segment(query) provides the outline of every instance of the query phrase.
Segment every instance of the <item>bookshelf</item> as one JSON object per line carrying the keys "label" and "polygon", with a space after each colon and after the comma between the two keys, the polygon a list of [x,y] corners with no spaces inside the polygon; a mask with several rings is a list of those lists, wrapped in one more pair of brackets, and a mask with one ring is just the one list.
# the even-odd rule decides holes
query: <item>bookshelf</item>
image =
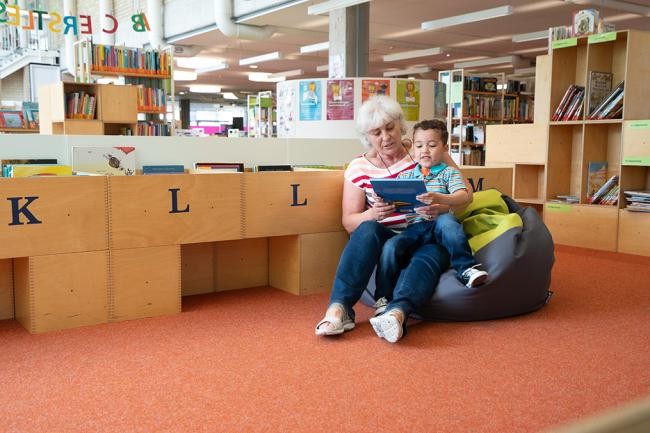
{"label": "bookshelf", "polygon": [[520,94],[519,89],[519,80],[506,80],[505,74],[468,74],[460,70],[439,71],[439,80],[447,85],[447,100],[449,101],[447,113],[447,123],[450,134],[449,144],[451,154],[459,165],[469,165],[480,166],[485,165],[486,126],[490,124],[517,123],[528,123],[532,121],[534,98],[532,93]]}
{"label": "bookshelf", "polygon": [[84,39],[75,43],[75,64],[78,82],[90,83],[94,81],[95,77],[120,77],[126,85],[136,86],[137,103],[136,101],[137,120],[133,135],[169,136],[174,134],[174,93],[173,70],[173,53],[171,48],[161,49],[145,49],[97,44],[93,44],[89,39]]}
{"label": "bookshelf", "polygon": [[[626,210],[625,190],[650,190],[650,106],[647,102],[647,72],[650,68],[650,32],[626,31],[612,32],[609,38],[578,37],[574,45],[552,49],[551,64],[550,108],[547,119],[552,119],[568,87],[573,84],[587,88],[581,113],[575,120],[558,120],[549,122],[546,168],[546,182],[544,220],[557,243],[613,251],[650,255],[650,213],[633,212]],[[612,73],[612,90],[621,80],[625,82],[623,110],[621,118],[590,120],[586,114],[589,89],[588,77],[591,71]],[[620,191],[616,205],[590,204],[587,188],[589,162],[607,162],[607,178],[619,176]],[[580,201],[575,204],[553,202],[560,195],[573,195]]]}
{"label": "bookshelf", "polygon": [[276,107],[275,97],[272,91],[262,91],[255,95],[247,95],[248,121],[248,137],[273,137],[277,136]]}

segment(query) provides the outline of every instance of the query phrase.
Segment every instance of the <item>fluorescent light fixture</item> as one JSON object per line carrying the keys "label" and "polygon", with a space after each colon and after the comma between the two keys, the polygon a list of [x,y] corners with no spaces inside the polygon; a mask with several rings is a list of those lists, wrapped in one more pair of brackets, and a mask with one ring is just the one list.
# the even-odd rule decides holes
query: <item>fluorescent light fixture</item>
{"label": "fluorescent light fixture", "polygon": [[222,92],[222,97],[225,99],[231,100],[235,100],[239,99],[234,93],[230,92],[224,92],[223,94]]}
{"label": "fluorescent light fixture", "polygon": [[274,73],[268,75],[268,78],[276,78],[296,76],[304,75],[304,71],[301,69],[297,69],[295,70],[286,71],[282,72]]}
{"label": "fluorescent light fixture", "polygon": [[211,66],[223,64],[222,62],[214,58],[206,57],[175,57],[176,65],[181,68],[196,69],[206,68]]}
{"label": "fluorescent light fixture", "polygon": [[329,48],[329,41],[325,41],[327,42],[323,42],[309,45],[303,46],[300,47],[300,53],[310,53],[319,51],[328,50]]}
{"label": "fluorescent light fixture", "polygon": [[192,81],[197,79],[197,75],[196,71],[195,71],[174,70],[173,73],[173,77],[174,81]]}
{"label": "fluorescent light fixture", "polygon": [[316,71],[319,72],[327,72],[329,69],[329,65],[325,64],[327,65],[320,65],[316,67]]}
{"label": "fluorescent light fixture", "polygon": [[318,15],[325,14],[338,9],[359,5],[360,4],[369,2],[371,0],[330,0],[322,3],[319,3],[308,7],[308,15]]}
{"label": "fluorescent light fixture", "polygon": [[189,91],[195,93],[221,93],[221,87],[216,85],[204,85],[198,84],[196,85],[190,85],[189,87]]}
{"label": "fluorescent light fixture", "polygon": [[421,57],[431,56],[438,55],[444,53],[443,49],[439,47],[426,49],[415,50],[397,53],[387,55],[383,56],[383,61],[393,61],[409,59]]}
{"label": "fluorescent light fixture", "polygon": [[512,7],[508,5],[495,8],[483,10],[455,16],[424,22],[421,23],[421,30],[432,30],[463,24],[481,21],[509,15],[512,13]]}
{"label": "fluorescent light fixture", "polygon": [[235,23],[240,24],[258,17],[270,14],[284,9],[290,7],[292,7],[305,2],[309,0],[294,0],[292,1],[284,2],[274,6],[263,7],[262,9],[258,10],[236,17]]}
{"label": "fluorescent light fixture", "polygon": [[281,59],[281,53],[277,51],[253,57],[245,58],[239,60],[239,66],[248,65],[274,60]]}
{"label": "fluorescent light fixture", "polygon": [[513,35],[512,38],[512,42],[517,43],[539,40],[548,39],[548,30],[543,30],[541,31],[533,32],[521,34]]}
{"label": "fluorescent light fixture", "polygon": [[196,69],[196,72],[200,74],[210,72],[228,69],[229,65],[226,63],[219,63],[212,66],[201,68]]}
{"label": "fluorescent light fixture", "polygon": [[383,77],[390,77],[408,75],[419,74],[424,73],[431,72],[431,67],[417,67],[401,70],[388,71],[383,73]]}
{"label": "fluorescent light fixture", "polygon": [[454,69],[460,69],[472,67],[477,67],[493,65],[506,64],[513,64],[519,61],[519,56],[504,56],[502,57],[494,58],[490,58],[478,60],[456,63],[454,65]]}
{"label": "fluorescent light fixture", "polygon": [[285,77],[284,76],[275,78],[271,78],[269,77],[270,73],[260,72],[251,72],[247,75],[250,81],[259,82],[275,82],[284,81]]}
{"label": "fluorescent light fixture", "polygon": [[643,16],[650,17],[650,7],[618,0],[564,0],[565,2],[584,5],[591,5],[613,9],[632,13]]}

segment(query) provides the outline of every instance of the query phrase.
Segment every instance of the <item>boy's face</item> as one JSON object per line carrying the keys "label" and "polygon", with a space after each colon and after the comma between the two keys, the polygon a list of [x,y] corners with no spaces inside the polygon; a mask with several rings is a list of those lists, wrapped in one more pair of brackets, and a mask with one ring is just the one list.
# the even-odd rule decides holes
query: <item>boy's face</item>
{"label": "boy's face", "polygon": [[414,149],[414,159],[423,167],[429,168],[439,164],[442,160],[444,154],[447,150],[447,144],[442,141],[439,130],[435,130],[431,129],[427,130],[417,129],[414,133],[413,147]]}

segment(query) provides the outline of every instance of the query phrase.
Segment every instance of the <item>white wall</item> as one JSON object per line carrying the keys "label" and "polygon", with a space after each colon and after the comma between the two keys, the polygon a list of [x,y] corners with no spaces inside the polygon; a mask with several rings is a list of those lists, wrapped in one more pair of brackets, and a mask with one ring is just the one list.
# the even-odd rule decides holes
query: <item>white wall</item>
{"label": "white wall", "polygon": [[[276,95],[279,94],[281,86],[290,86],[293,90],[294,97],[295,119],[293,123],[293,137],[300,138],[339,138],[356,139],[358,136],[355,129],[355,120],[337,120],[299,121],[300,100],[299,83],[303,81],[316,81],[321,83],[321,119],[327,119],[327,78],[303,78],[296,80],[288,80],[277,85]],[[434,80],[414,80],[420,83],[420,103],[419,120],[429,119],[433,117],[434,102],[433,85]],[[361,104],[362,96],[362,80],[390,80],[389,96],[395,100],[397,93],[396,79],[369,77],[359,77],[342,79],[354,79],[354,110],[355,116]],[[286,114],[282,110],[279,97],[277,100],[277,119]],[[417,122],[407,122],[410,136],[410,129]],[[283,135],[278,127],[278,135],[288,137],[288,135]]]}

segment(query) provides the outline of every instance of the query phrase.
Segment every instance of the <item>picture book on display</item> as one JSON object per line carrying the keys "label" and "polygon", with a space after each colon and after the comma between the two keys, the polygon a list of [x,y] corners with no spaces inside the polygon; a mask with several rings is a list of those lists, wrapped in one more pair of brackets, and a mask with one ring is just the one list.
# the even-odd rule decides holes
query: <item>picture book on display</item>
{"label": "picture book on display", "polygon": [[8,166],[16,164],[36,164],[41,165],[54,164],[58,163],[57,159],[53,158],[42,158],[40,159],[4,159],[0,160],[1,171],[3,177],[10,177],[8,171]]}
{"label": "picture book on display", "polygon": [[144,175],[155,174],[181,174],[185,171],[183,165],[143,165],[142,170]]}
{"label": "picture book on display", "polygon": [[73,147],[72,152],[72,168],[75,173],[79,172],[91,174],[110,175],[135,175],[135,147],[117,147]]}
{"label": "picture book on display", "polygon": [[414,208],[425,205],[416,199],[416,196],[427,192],[424,180],[420,179],[388,179],[382,178],[380,179],[370,179],[371,184],[376,194],[383,198],[385,201],[393,203],[395,205],[397,213],[408,214],[414,212]]}
{"label": "picture book on display", "polygon": [[37,177],[60,176],[68,176],[72,175],[72,169],[69,165],[46,164],[41,165],[39,164],[12,164],[6,166],[8,177],[16,178],[21,177]]}
{"label": "picture book on display", "polygon": [[254,167],[254,171],[258,172],[267,171],[292,171],[293,169],[291,165],[257,165]]}
{"label": "picture book on display", "polygon": [[588,84],[588,97],[587,101],[588,105],[587,113],[590,115],[594,112],[595,108],[610,94],[611,90],[613,73],[609,72],[589,71]]}
{"label": "picture book on display", "polygon": [[591,197],[604,185],[607,180],[607,161],[598,161],[596,162],[592,161],[588,161],[587,187],[586,196]]}
{"label": "picture book on display", "polygon": [[209,174],[229,172],[244,172],[244,163],[228,163],[206,162],[196,162],[192,171],[192,173],[199,174]]}

